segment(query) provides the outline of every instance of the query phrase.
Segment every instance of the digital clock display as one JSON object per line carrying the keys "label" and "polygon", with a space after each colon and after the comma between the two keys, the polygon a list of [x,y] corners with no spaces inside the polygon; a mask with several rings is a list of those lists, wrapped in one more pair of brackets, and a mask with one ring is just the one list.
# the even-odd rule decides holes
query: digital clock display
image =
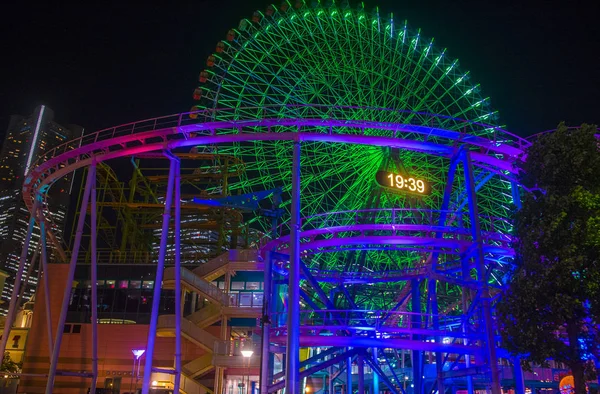
{"label": "digital clock display", "polygon": [[388,171],[378,171],[376,174],[376,179],[379,185],[386,188],[394,190],[423,195],[429,195],[431,192],[430,184],[422,179],[406,175],[393,173]]}

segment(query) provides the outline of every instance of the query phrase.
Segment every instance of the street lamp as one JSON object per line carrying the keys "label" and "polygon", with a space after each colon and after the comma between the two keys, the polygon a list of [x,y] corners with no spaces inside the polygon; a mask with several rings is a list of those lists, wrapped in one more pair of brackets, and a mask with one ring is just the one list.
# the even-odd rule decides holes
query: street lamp
{"label": "street lamp", "polygon": [[246,369],[247,375],[247,385],[245,392],[247,394],[249,393],[250,380],[249,375],[249,367],[250,359],[252,356],[254,352],[252,348],[252,345],[245,342],[242,343],[243,346],[241,352],[243,358],[247,359],[247,371]]}
{"label": "street lamp", "polygon": [[[132,352],[134,356],[132,371],[131,381],[130,386],[130,392],[133,393],[133,385],[134,373],[135,375],[135,389],[137,389],[137,384],[139,377],[140,360],[141,356],[145,353],[145,349],[132,349]],[[137,373],[136,370],[136,362],[137,364]]]}

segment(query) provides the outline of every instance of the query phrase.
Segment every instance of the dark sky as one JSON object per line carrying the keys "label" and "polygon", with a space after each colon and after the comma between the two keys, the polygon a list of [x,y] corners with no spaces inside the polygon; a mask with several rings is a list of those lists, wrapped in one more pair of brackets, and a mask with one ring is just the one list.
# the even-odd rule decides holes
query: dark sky
{"label": "dark sky", "polygon": [[[116,5],[82,2],[68,4],[32,3],[24,0],[21,5],[3,6],[0,27],[0,133],[4,133],[9,115],[14,113],[29,114],[36,105],[43,103],[53,108],[59,123],[76,123],[93,130],[136,120],[187,111],[192,104],[191,95],[206,59],[220,39],[244,17],[250,18],[255,9],[263,10],[270,2],[261,0],[231,1],[221,0],[159,5],[137,2]],[[501,121],[514,133],[526,135],[555,127],[561,119],[574,126],[584,122],[600,124],[600,30],[598,1],[496,1],[370,0],[365,3],[368,10],[379,4],[381,13],[393,12],[396,20],[408,19],[411,28],[421,27],[423,36],[435,38],[437,46],[448,48],[448,55],[459,59],[462,70],[471,70],[472,80],[481,83],[484,95],[491,97],[493,107],[499,110]]]}

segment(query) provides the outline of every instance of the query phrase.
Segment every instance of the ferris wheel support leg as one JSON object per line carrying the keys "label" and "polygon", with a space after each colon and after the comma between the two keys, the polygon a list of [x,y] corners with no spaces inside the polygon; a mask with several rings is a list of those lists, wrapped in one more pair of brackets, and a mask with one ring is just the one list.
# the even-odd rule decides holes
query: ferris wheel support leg
{"label": "ferris wheel support leg", "polygon": [[162,226],[162,230],[158,260],[154,285],[151,319],[148,334],[147,346],[145,355],[146,357],[143,378],[142,394],[148,394],[150,389],[152,370],[152,365],[156,336],[159,306],[161,291],[167,244],[169,233],[171,207],[173,198],[174,181],[176,169],[176,161],[171,159],[170,164]]}
{"label": "ferris wheel support leg", "polygon": [[[373,388],[372,393],[375,394],[379,394],[379,376],[377,373],[373,372],[372,377],[373,375]],[[372,349],[374,362],[378,364],[378,347],[377,349],[376,347]]]}
{"label": "ferris wheel support leg", "polygon": [[272,272],[272,266],[271,253],[267,252],[265,257],[264,284],[263,309],[262,324],[261,352],[260,379],[259,385],[260,387],[260,394],[268,394],[270,359],[269,354],[270,332],[270,327],[271,323],[270,319],[271,313]]}
{"label": "ferris wheel support leg", "polygon": [[363,394],[365,393],[364,374],[364,359],[362,355],[359,355],[357,359],[358,373],[358,392],[359,394]]}
{"label": "ferris wheel support leg", "polygon": [[300,202],[300,175],[301,149],[299,141],[294,141],[293,150],[292,177],[291,216],[290,255],[288,313],[288,317],[287,326],[288,328],[286,350],[286,394],[300,394],[299,355],[299,327],[300,323],[299,319],[300,309],[300,249],[299,237],[300,229],[300,211],[301,207]]}
{"label": "ferris wheel support leg", "polygon": [[75,237],[70,261],[69,270],[67,277],[59,321],[57,327],[56,336],[51,357],[50,366],[46,388],[46,394],[52,394],[54,387],[54,382],[56,374],[58,361],[65,323],[68,311],[69,303],[71,297],[73,281],[82,237],[83,233],[88,204],[90,197],[92,183],[95,182],[95,163],[92,163],[88,171],[83,197],[81,204]]}
{"label": "ferris wheel support leg", "polygon": [[[92,183],[90,200],[91,204],[91,240],[91,290],[92,312],[91,322],[92,326],[92,381],[90,390],[91,394],[96,392],[96,388],[98,376],[98,337],[97,294],[97,217],[96,184],[95,176]],[[95,162],[93,165],[95,170]]]}
{"label": "ferris wheel support leg", "polygon": [[482,322],[484,328],[485,342],[487,353],[487,361],[492,375],[491,388],[492,394],[501,394],[501,389],[498,363],[496,353],[496,343],[494,329],[492,322],[490,296],[487,281],[486,271],[483,250],[483,242],[481,236],[481,232],[474,181],[473,168],[469,152],[465,152],[463,156],[465,178],[467,190],[468,203],[471,226],[472,237],[477,248],[475,257],[479,283],[482,287],[481,297],[483,316]]}
{"label": "ferris wheel support leg", "polygon": [[[439,314],[437,298],[437,280],[433,279],[430,279],[428,285],[428,291],[431,304],[431,308],[432,322],[434,330],[439,331]],[[444,394],[445,390],[444,388],[443,367],[443,360],[442,362],[443,355],[441,351],[436,351],[435,354],[436,365],[437,383],[437,389],[440,394]],[[435,339],[436,343],[441,343],[442,339],[439,335]]]}
{"label": "ferris wheel support leg", "polygon": [[174,188],[175,218],[174,217],[175,225],[174,238],[175,246],[174,250],[175,268],[175,353],[175,360],[174,393],[179,393],[181,377],[181,361],[182,357],[181,350],[181,322],[183,311],[181,281],[181,258],[180,254],[181,244],[181,182],[180,161],[175,157],[170,159],[175,162],[176,167],[175,171]]}
{"label": "ferris wheel support leg", "polygon": [[16,273],[13,289],[10,300],[7,317],[6,318],[2,338],[0,342],[0,354],[4,355],[7,343],[15,316],[16,311],[18,304],[18,297],[22,281],[22,275],[24,270],[30,243],[35,223],[37,213],[41,203],[37,197],[32,210],[32,211],[26,236],[23,245],[19,262],[19,267]]}
{"label": "ferris wheel support leg", "polygon": [[[412,280],[411,287],[411,303],[413,315],[411,324],[413,329],[419,329],[421,326],[421,299],[420,284],[418,280]],[[414,388],[413,393],[422,394],[422,386],[423,382],[421,365],[422,367],[422,351],[418,349],[412,349],[412,360],[413,382]],[[413,340],[418,340],[420,336],[416,335],[413,335]]]}

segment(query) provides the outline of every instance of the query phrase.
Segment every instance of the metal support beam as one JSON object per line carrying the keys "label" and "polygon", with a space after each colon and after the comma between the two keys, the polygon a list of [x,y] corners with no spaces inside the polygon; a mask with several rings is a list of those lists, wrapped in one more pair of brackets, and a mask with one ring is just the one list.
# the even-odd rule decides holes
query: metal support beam
{"label": "metal support beam", "polygon": [[301,208],[300,201],[300,192],[301,176],[300,178],[301,149],[299,141],[294,141],[293,150],[291,203],[291,216],[290,255],[288,309],[286,359],[286,394],[300,394],[299,359],[299,351],[300,343],[299,339],[300,329],[300,268],[301,264],[300,257],[300,212]]}
{"label": "metal support beam", "polygon": [[[428,283],[428,290],[431,306],[432,324],[435,331],[439,330],[439,314],[437,298],[437,280],[431,278]],[[437,350],[435,353],[436,366],[437,382],[438,393],[444,394],[444,380],[442,376],[443,368],[443,353]],[[438,343],[443,341],[442,337],[438,336],[434,339]]]}
{"label": "metal support beam", "polygon": [[312,275],[308,269],[305,264],[300,261],[300,268],[302,272],[307,280],[311,285],[322,302],[326,305],[327,309],[336,309],[332,301],[329,300],[327,296],[318,283],[318,282]]}
{"label": "metal support beam", "polygon": [[524,380],[524,376],[523,371],[521,365],[521,360],[518,356],[513,359],[514,366],[513,364],[514,369],[513,374],[515,382],[515,394],[525,394],[525,389],[526,391]]}
{"label": "metal support beam", "polygon": [[270,332],[271,320],[270,322],[271,308],[272,278],[272,264],[271,253],[267,252],[265,257],[264,276],[264,292],[263,301],[262,324],[261,351],[260,390],[260,394],[268,394],[269,374],[269,366],[270,356],[269,352]]}
{"label": "metal support beam", "polygon": [[365,390],[364,373],[364,358],[361,354],[357,357],[358,375],[358,393],[360,394],[364,394]]}
{"label": "metal support beam", "polygon": [[309,306],[315,310],[321,310],[322,308],[318,306],[306,292],[302,289],[300,289],[300,295]]}
{"label": "metal support beam", "polygon": [[[372,386],[373,384],[372,394],[379,394],[379,374],[375,373],[373,375],[373,379]],[[373,361],[378,365],[379,365],[378,354],[378,347],[377,349],[376,347],[372,349],[373,357]]]}
{"label": "metal support beam", "polygon": [[174,393],[179,393],[182,367],[181,330],[181,322],[183,311],[181,280],[181,199],[181,182],[180,163],[179,158],[169,155],[171,162],[175,162],[174,196],[175,212],[174,248],[175,272],[175,362]]}
{"label": "metal support beam", "polygon": [[49,354],[53,354],[53,343],[52,324],[50,300],[49,279],[47,247],[46,227],[45,220],[40,211],[40,232],[42,268],[43,272],[44,292],[45,302],[46,320],[48,339]]}
{"label": "metal support beam", "polygon": [[346,362],[346,394],[352,394],[353,390],[352,389],[352,356],[348,355]]}
{"label": "metal support beam", "polygon": [[88,203],[90,198],[92,184],[95,183],[95,174],[96,166],[93,161],[88,170],[87,179],[81,203],[79,215],[73,247],[70,261],[69,270],[66,281],[61,310],[54,343],[53,351],[50,362],[50,368],[45,393],[52,394],[54,387],[54,382],[57,371],[57,367],[60,350],[69,304],[71,297],[75,270],[78,258],[79,251],[84,228],[85,221]]}
{"label": "metal support beam", "polygon": [[[411,299],[412,312],[414,313],[412,316],[412,328],[421,328],[421,317],[419,314],[421,313],[420,290],[419,281],[415,280],[412,280],[411,287],[412,298]],[[412,365],[413,375],[414,393],[420,394],[421,392],[423,383],[421,366],[422,350],[412,349]],[[413,335],[413,340],[419,340],[419,335]]]}
{"label": "metal support beam", "polygon": [[[322,363],[306,369],[302,371],[299,375],[300,379],[303,379],[315,373],[325,369],[335,364],[342,362],[346,357],[351,361],[353,356],[359,352],[355,349],[352,349],[347,352],[338,355]],[[279,381],[268,388],[268,392],[272,393],[282,389],[286,387],[286,393],[288,388],[285,386],[285,381]]]}
{"label": "metal support beam", "polygon": [[513,202],[514,204],[517,208],[519,211],[522,207],[519,186],[516,182],[512,181],[511,184],[511,190]]}
{"label": "metal support beam", "polygon": [[[91,252],[91,291],[92,313],[91,320],[92,330],[92,374],[93,376],[90,390],[91,394],[96,392],[96,388],[98,376],[98,322],[97,281],[97,206],[96,183],[95,175],[92,183],[90,200],[91,204],[90,242]],[[94,173],[97,165],[93,162]]]}
{"label": "metal support beam", "polygon": [[142,394],[149,394],[151,383],[151,377],[152,365],[156,336],[159,307],[160,298],[167,244],[169,233],[171,208],[173,197],[174,181],[176,169],[176,161],[171,159],[170,164],[163,218],[160,246],[154,287],[150,327],[149,327],[147,344],[145,366],[143,376],[143,381]]}
{"label": "metal support beam", "polygon": [[[370,365],[374,373],[374,378],[376,376],[382,380],[382,381],[388,388],[392,393],[397,394],[398,392],[395,386],[392,381],[390,381],[388,377],[383,371],[378,364],[376,359],[372,359],[369,357],[365,357],[365,361]],[[398,380],[398,386],[402,389],[401,383]],[[374,394],[379,394],[375,390]]]}
{"label": "metal support beam", "polygon": [[473,168],[469,152],[465,152],[463,156],[464,162],[464,169],[467,192],[471,229],[473,240],[477,248],[476,263],[478,274],[478,279],[482,287],[482,295],[483,325],[486,338],[485,343],[487,350],[487,361],[491,371],[492,379],[491,386],[492,394],[501,394],[500,378],[496,354],[496,345],[491,313],[490,298],[487,280],[480,225],[474,179]]}

